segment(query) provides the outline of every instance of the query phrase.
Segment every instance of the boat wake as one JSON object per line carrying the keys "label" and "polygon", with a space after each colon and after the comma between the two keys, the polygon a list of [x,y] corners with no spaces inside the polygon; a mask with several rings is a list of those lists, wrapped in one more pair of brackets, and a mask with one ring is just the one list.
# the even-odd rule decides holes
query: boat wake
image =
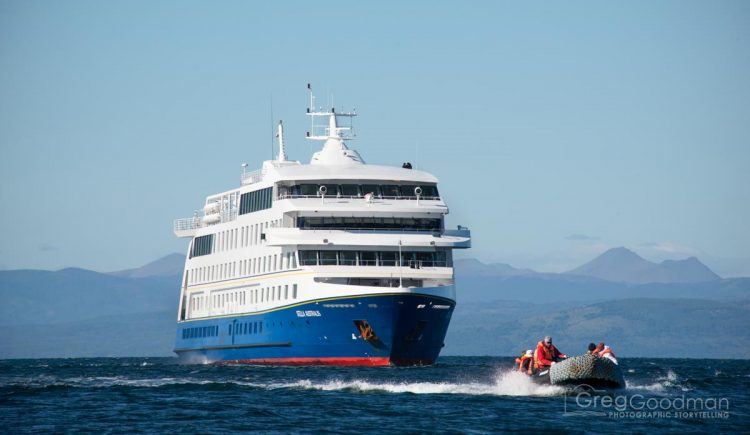
{"label": "boat wake", "polygon": [[211,380],[189,377],[133,378],[118,376],[57,378],[53,377],[39,377],[32,379],[16,379],[0,387],[19,387],[31,389],[66,388],[90,388],[94,389],[116,387],[147,388],[161,388],[175,386],[215,386],[240,387],[269,390],[296,389],[361,393],[429,394],[482,395],[503,396],[532,396],[543,397],[563,395],[566,389],[556,386],[535,384],[526,375],[513,371],[498,372],[491,382],[385,382],[362,379],[336,379],[320,380],[302,379],[294,381],[265,383],[251,382],[240,379],[219,379]]}
{"label": "boat wake", "polygon": [[440,382],[401,382],[397,383],[381,382],[374,382],[366,380],[331,380],[322,382],[307,380],[301,380],[296,382],[272,384],[270,388],[298,388],[328,391],[371,392],[390,393],[431,394],[488,395],[501,396],[536,396],[541,397],[562,395],[566,389],[556,386],[535,384],[525,375],[515,371],[499,372],[492,383],[470,382],[462,383]]}

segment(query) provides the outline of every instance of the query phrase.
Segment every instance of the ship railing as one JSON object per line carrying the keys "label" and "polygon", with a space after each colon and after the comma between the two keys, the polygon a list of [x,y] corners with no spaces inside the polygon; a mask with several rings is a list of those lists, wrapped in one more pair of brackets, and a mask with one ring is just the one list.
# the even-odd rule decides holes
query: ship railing
{"label": "ship railing", "polygon": [[247,185],[255,183],[262,181],[265,171],[262,169],[250,172],[243,172],[241,175],[241,185]]}
{"label": "ship railing", "polygon": [[[322,262],[315,259],[300,259],[300,266],[363,266],[398,267],[398,260],[343,260],[333,261],[333,260]],[[401,266],[413,269],[448,267],[452,267],[451,263],[447,261],[410,260],[405,259],[401,261]]]}
{"label": "ship railing", "polygon": [[355,233],[371,233],[382,232],[406,234],[417,233],[417,234],[432,233],[439,235],[443,234],[443,230],[432,229],[402,228],[363,228],[341,227],[318,227],[316,228],[302,227],[298,229],[306,231],[343,231]]}
{"label": "ship railing", "polygon": [[239,208],[237,207],[233,207],[233,208],[226,210],[221,211],[220,214],[220,222],[222,223],[232,221],[236,219],[238,215]]}
{"label": "ship railing", "polygon": [[[320,199],[321,195],[318,194],[314,195],[288,194],[281,194],[276,197],[277,200],[290,199],[312,199],[316,198]],[[386,200],[417,200],[417,196],[373,196],[369,201]],[[324,199],[359,199],[364,201],[368,201],[364,196],[358,195],[326,195]],[[441,200],[441,196],[420,196],[419,200]]]}
{"label": "ship railing", "polygon": [[175,219],[174,222],[174,231],[183,231],[196,229],[202,226],[201,220],[199,217],[195,216],[196,217]]}
{"label": "ship railing", "polygon": [[175,219],[173,224],[174,228],[174,231],[181,231],[192,230],[220,223],[229,222],[235,220],[238,215],[238,207],[233,207],[235,208],[224,210],[219,213],[219,221],[208,224],[203,222],[203,213],[197,213],[193,217],[185,218]]}

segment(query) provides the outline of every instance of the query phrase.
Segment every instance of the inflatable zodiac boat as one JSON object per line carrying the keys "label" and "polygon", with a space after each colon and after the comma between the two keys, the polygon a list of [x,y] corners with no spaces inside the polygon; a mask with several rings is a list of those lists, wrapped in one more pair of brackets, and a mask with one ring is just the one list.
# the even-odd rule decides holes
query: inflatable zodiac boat
{"label": "inflatable zodiac boat", "polygon": [[570,385],[575,386],[584,385],[596,388],[621,388],[625,386],[624,378],[620,367],[609,359],[589,354],[572,357],[556,363],[549,369],[533,375],[534,382],[541,383],[548,383],[554,385]]}

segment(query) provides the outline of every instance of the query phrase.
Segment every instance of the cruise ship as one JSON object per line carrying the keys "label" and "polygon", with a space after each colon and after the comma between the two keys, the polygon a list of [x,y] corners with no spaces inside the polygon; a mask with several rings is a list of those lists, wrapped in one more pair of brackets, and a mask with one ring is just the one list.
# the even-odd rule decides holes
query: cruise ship
{"label": "cruise ship", "polygon": [[456,302],[452,250],[470,248],[470,232],[467,228],[445,229],[445,218],[449,210],[439,191],[437,178],[406,163],[399,167],[366,164],[361,155],[345,143],[354,138],[351,120],[357,113],[315,108],[315,100],[310,90],[310,106],[306,111],[312,122],[306,139],[324,142],[321,150],[314,153],[308,165],[287,158],[282,125],[279,121],[277,132],[278,158],[263,162],[261,169],[248,173],[244,163],[239,187],[206,197],[204,206],[191,217],[174,221],[174,233],[189,240],[178,311],[175,350],[181,361],[189,363],[218,363],[379,366],[430,365],[438,358]]}

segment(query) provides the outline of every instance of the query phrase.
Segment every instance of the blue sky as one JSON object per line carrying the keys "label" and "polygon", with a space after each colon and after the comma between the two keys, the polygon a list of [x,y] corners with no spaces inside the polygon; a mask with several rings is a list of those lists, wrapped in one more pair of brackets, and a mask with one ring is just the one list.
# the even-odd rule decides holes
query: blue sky
{"label": "blue sky", "polygon": [[624,245],[653,260],[695,255],[723,275],[750,275],[750,3],[745,1],[541,2],[313,2],[5,1],[0,1],[0,231],[0,268],[57,268],[73,266],[109,271],[136,266],[171,252],[184,252],[187,241],[172,236],[172,219],[190,216],[206,195],[237,186],[242,161],[256,168],[270,155],[271,114],[284,120],[290,157],[307,162],[318,144],[305,141],[306,82],[313,83],[321,102],[332,100],[337,108],[357,107],[358,140],[350,144],[370,163],[398,165],[408,160],[438,176],[451,209],[448,222],[472,227],[475,247],[465,255],[553,272],[574,267],[610,247]]}

